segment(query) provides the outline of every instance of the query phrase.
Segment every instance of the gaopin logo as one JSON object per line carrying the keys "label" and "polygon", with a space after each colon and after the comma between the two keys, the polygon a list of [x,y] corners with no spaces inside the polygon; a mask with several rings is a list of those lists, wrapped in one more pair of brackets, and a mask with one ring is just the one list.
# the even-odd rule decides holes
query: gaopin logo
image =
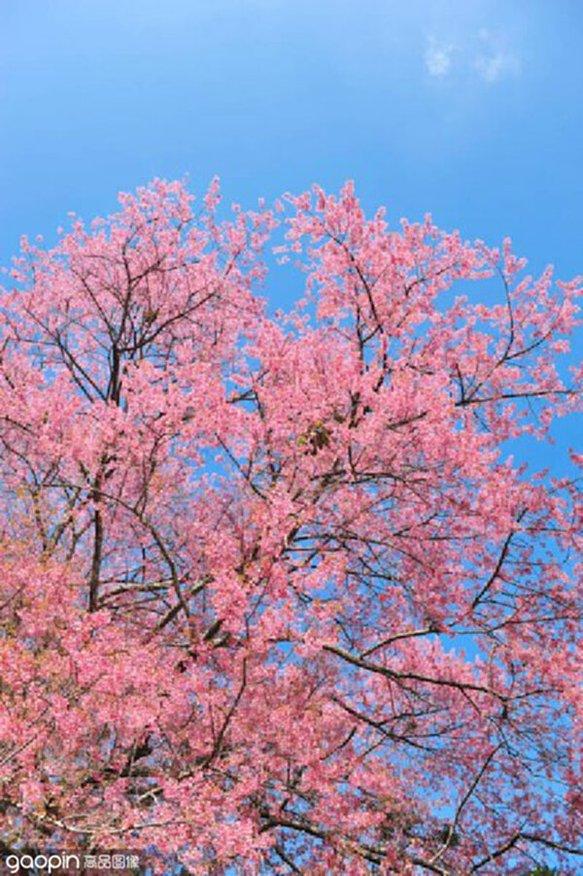
{"label": "gaopin logo", "polygon": [[51,873],[58,870],[81,870],[81,859],[76,854],[53,854],[47,855],[39,854],[34,856],[29,854],[10,854],[4,860],[5,865],[11,874],[14,874],[31,870],[42,873]]}

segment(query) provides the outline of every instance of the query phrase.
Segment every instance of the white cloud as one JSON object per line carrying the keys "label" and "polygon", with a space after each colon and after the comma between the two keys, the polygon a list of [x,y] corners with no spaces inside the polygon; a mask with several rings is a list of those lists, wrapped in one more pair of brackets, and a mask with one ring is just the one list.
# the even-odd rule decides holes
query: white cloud
{"label": "white cloud", "polygon": [[518,75],[521,71],[521,64],[518,56],[508,45],[505,36],[499,33],[494,34],[484,28],[471,34],[457,35],[459,39],[455,43],[429,36],[424,55],[424,62],[427,73],[432,77],[444,79],[456,72],[465,72],[474,71],[482,81],[491,84],[496,83],[508,77]]}
{"label": "white cloud", "polygon": [[475,68],[482,79],[492,84],[507,75],[513,75],[519,72],[519,65],[518,61],[513,55],[500,52],[488,56],[484,55],[476,57],[474,64]]}
{"label": "white cloud", "polygon": [[477,34],[482,48],[475,56],[473,65],[479,76],[488,83],[494,83],[508,76],[517,75],[520,71],[520,62],[517,56],[505,46],[499,35],[494,35],[482,28]]}
{"label": "white cloud", "polygon": [[430,38],[429,42],[424,55],[425,66],[429,74],[434,77],[444,77],[450,72],[452,64],[452,57],[454,50],[454,46],[450,44],[438,43],[434,38]]}

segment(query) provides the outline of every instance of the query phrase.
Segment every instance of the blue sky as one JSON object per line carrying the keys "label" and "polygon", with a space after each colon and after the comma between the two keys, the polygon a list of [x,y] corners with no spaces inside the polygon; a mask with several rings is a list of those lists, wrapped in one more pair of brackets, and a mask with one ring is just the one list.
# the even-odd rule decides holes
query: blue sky
{"label": "blue sky", "polygon": [[[495,244],[507,233],[536,270],[550,260],[564,278],[582,272],[583,136],[583,3],[578,0],[383,0],[295,0],[33,0],[2,0],[0,7],[0,262],[5,264],[15,252],[20,234],[43,234],[50,241],[70,210],[88,218],[112,210],[118,190],[128,190],[155,176],[190,178],[190,187],[200,192],[214,173],[221,176],[226,197],[252,207],[260,194],[270,199],[286,190],[299,191],[316,181],[333,190],[352,177],[368,209],[385,203],[394,222],[404,215],[414,220],[430,210],[438,224]],[[296,292],[282,286],[271,289],[275,305],[287,305]]]}
{"label": "blue sky", "polygon": [[88,216],[112,208],[117,190],[131,188],[155,176],[177,177],[189,173],[192,187],[199,190],[214,173],[221,175],[227,195],[252,206],[257,196],[302,189],[314,180],[333,188],[353,177],[368,207],[386,202],[392,216],[418,217],[430,209],[439,223],[493,242],[507,232],[535,263],[553,260],[565,275],[581,270],[583,178],[580,168],[583,151],[583,4],[577,0],[491,2],[420,0],[284,2],[263,0],[2,0],[0,11],[0,258],[4,263],[14,251],[21,232],[52,234],[70,209]]}

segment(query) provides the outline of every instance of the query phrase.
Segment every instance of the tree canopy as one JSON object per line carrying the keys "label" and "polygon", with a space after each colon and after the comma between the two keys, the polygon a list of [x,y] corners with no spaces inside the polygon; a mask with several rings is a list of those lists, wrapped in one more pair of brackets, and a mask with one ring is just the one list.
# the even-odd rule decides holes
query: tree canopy
{"label": "tree canopy", "polygon": [[[430,220],[390,226],[382,210],[367,219],[350,183],[335,197],[319,189],[223,219],[215,181],[200,204],[178,183],[156,182],[121,198],[118,213],[87,225],[76,219],[53,248],[25,241],[0,302],[0,838],[4,849],[154,849],[159,871],[176,864],[196,873],[520,873],[557,864],[574,874],[580,792],[577,751],[580,508],[574,479],[529,469],[520,457],[523,435],[547,441],[553,418],[578,407],[581,372],[557,365],[576,323],[579,282],[555,282],[551,270],[529,277],[507,239],[499,250],[439,230]],[[271,316],[264,301],[265,256],[275,244],[287,278],[296,265],[300,302],[291,313]]]}

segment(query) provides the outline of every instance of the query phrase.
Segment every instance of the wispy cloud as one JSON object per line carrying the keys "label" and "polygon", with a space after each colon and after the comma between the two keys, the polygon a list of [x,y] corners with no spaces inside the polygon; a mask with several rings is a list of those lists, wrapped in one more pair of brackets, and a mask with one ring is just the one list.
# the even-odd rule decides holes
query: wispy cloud
{"label": "wispy cloud", "polygon": [[474,67],[480,77],[488,83],[494,83],[505,77],[520,74],[520,62],[518,57],[504,44],[499,35],[494,35],[486,30],[481,30],[478,35],[481,47],[474,59]]}
{"label": "wispy cloud", "polygon": [[424,63],[426,71],[431,77],[444,79],[455,74],[472,72],[485,82],[491,84],[496,83],[508,77],[517,75],[522,71],[519,56],[509,46],[503,35],[494,33],[482,28],[476,33],[468,35],[454,42],[432,36],[428,38],[424,54]]}
{"label": "wispy cloud", "polygon": [[452,59],[454,48],[453,44],[440,43],[432,37],[426,49],[424,59],[426,69],[430,76],[437,77],[444,77],[449,73],[452,66]]}

